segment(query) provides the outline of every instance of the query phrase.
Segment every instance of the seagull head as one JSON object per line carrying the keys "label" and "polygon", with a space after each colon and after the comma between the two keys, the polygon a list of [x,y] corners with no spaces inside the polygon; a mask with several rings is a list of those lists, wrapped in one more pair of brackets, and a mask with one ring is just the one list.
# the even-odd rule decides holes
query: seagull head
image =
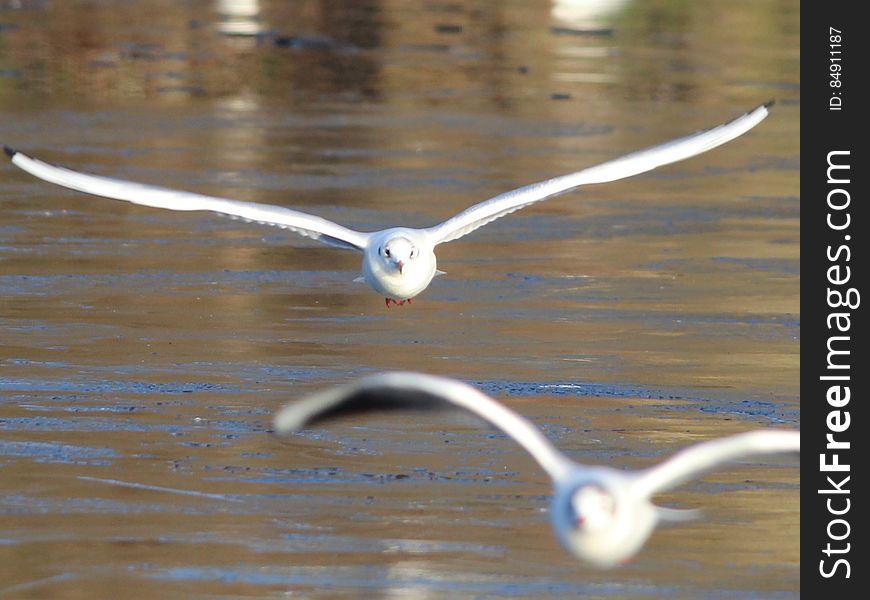
{"label": "seagull head", "polygon": [[387,267],[391,270],[397,271],[402,274],[406,268],[414,262],[420,254],[419,249],[411,240],[404,236],[399,235],[388,239],[379,247],[379,255]]}
{"label": "seagull head", "polygon": [[639,551],[654,529],[658,520],[657,508],[645,497],[640,496],[632,489],[630,477],[608,469],[589,474],[585,472],[581,477],[558,486],[554,496],[551,516],[554,528],[562,544],[576,556],[597,566],[607,568],[617,566],[624,563]]}

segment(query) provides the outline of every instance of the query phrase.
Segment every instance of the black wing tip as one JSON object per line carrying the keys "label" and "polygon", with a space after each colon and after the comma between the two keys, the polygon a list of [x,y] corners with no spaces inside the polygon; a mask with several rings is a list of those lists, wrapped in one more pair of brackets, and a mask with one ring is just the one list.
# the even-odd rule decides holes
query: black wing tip
{"label": "black wing tip", "polygon": [[17,153],[18,155],[18,151],[14,149],[7,145],[3,146],[4,151],[8,157],[13,158]]}
{"label": "black wing tip", "polygon": [[770,99],[762,105],[763,107],[768,109],[772,107],[772,106],[776,104],[776,99]]}
{"label": "black wing tip", "polygon": [[364,386],[354,389],[334,388],[311,398],[307,402],[314,401],[313,405],[305,405],[305,399],[301,405],[282,409],[283,416],[279,413],[276,417],[276,431],[283,433],[297,432],[336,419],[360,416],[367,413],[405,411],[425,412],[456,408],[443,398],[411,387],[395,387],[381,384],[368,387]]}

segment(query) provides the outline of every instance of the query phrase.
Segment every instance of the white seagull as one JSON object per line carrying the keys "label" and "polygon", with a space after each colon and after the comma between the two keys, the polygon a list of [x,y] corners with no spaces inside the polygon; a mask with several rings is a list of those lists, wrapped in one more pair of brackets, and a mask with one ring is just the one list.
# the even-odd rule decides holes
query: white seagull
{"label": "white seagull", "polygon": [[572,461],[561,452],[527,419],[469,385],[453,379],[410,372],[395,372],[366,377],[348,385],[336,387],[284,407],[274,417],[275,432],[285,434],[328,419],[378,410],[416,409],[420,410],[465,409],[498,428],[518,442],[551,477],[554,487],[550,510],[551,523],[562,545],[579,558],[604,569],[622,564],[640,550],[659,521],[691,519],[698,511],[663,508],[651,503],[653,495],[681,484],[725,462],[763,454],[800,452],[800,432],[791,430],[757,430],[703,442],[685,448],[659,464],[637,471],[624,471],[604,466],[589,466]]}
{"label": "white seagull", "polygon": [[424,291],[438,272],[434,250],[437,245],[457,239],[496,219],[529,205],[585,185],[619,180],[700,154],[723,144],[749,131],[767,116],[771,101],[727,123],[655,146],[579,171],[522,187],[499,195],[470,207],[440,224],[426,228],[393,227],[373,232],[360,232],[319,217],[284,207],[222,198],[78,172],[41,161],[6,146],[5,151],[15,165],[40,179],[78,191],[146,206],[184,211],[209,211],[267,225],[277,226],[336,247],[359,251],[363,254],[361,279],[386,298],[386,305],[403,304]]}

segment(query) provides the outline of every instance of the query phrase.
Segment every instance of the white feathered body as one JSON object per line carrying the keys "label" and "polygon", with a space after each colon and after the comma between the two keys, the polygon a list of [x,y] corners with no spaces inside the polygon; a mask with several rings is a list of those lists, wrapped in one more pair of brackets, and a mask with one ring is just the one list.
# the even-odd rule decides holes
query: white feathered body
{"label": "white feathered body", "polygon": [[[401,301],[412,299],[426,289],[437,273],[437,263],[433,246],[422,230],[398,227],[377,232],[371,235],[368,245],[363,252],[362,273],[364,280],[378,293],[392,300]],[[394,268],[380,256],[378,250],[384,244],[395,238],[407,238],[413,242],[419,253],[416,258],[405,263],[401,272]]]}

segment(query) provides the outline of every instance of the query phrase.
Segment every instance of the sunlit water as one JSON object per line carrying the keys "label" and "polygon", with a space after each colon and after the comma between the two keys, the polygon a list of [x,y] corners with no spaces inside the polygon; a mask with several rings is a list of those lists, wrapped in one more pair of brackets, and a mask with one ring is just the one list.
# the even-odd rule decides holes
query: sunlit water
{"label": "sunlit water", "polygon": [[638,178],[572,193],[512,215],[439,250],[441,276],[410,306],[387,309],[367,286],[355,283],[360,256],[307,242],[289,233],[204,215],[146,209],[60,190],[4,165],[0,176],[0,596],[42,598],[271,596],[418,598],[471,597],[791,597],[799,595],[799,480],[795,459],[775,458],[720,471],[659,498],[671,506],[704,508],[704,519],[660,529],[630,565],[604,573],[579,563],[559,547],[547,523],[548,483],[543,473],[504,435],[436,416],[403,415],[334,424],[281,441],[269,433],[271,413],[283,403],[357,376],[386,369],[413,369],[469,380],[534,420],[569,455],[582,462],[641,468],[694,441],[759,427],[799,427],[799,19],[797,3],[631,2],[505,2],[68,1],[3,2],[0,25],[0,141],[75,168],[214,194],[292,206],[365,230],[396,224],[431,225],[486,197],[721,122],[773,97],[779,104],[756,130],[716,151]]}

